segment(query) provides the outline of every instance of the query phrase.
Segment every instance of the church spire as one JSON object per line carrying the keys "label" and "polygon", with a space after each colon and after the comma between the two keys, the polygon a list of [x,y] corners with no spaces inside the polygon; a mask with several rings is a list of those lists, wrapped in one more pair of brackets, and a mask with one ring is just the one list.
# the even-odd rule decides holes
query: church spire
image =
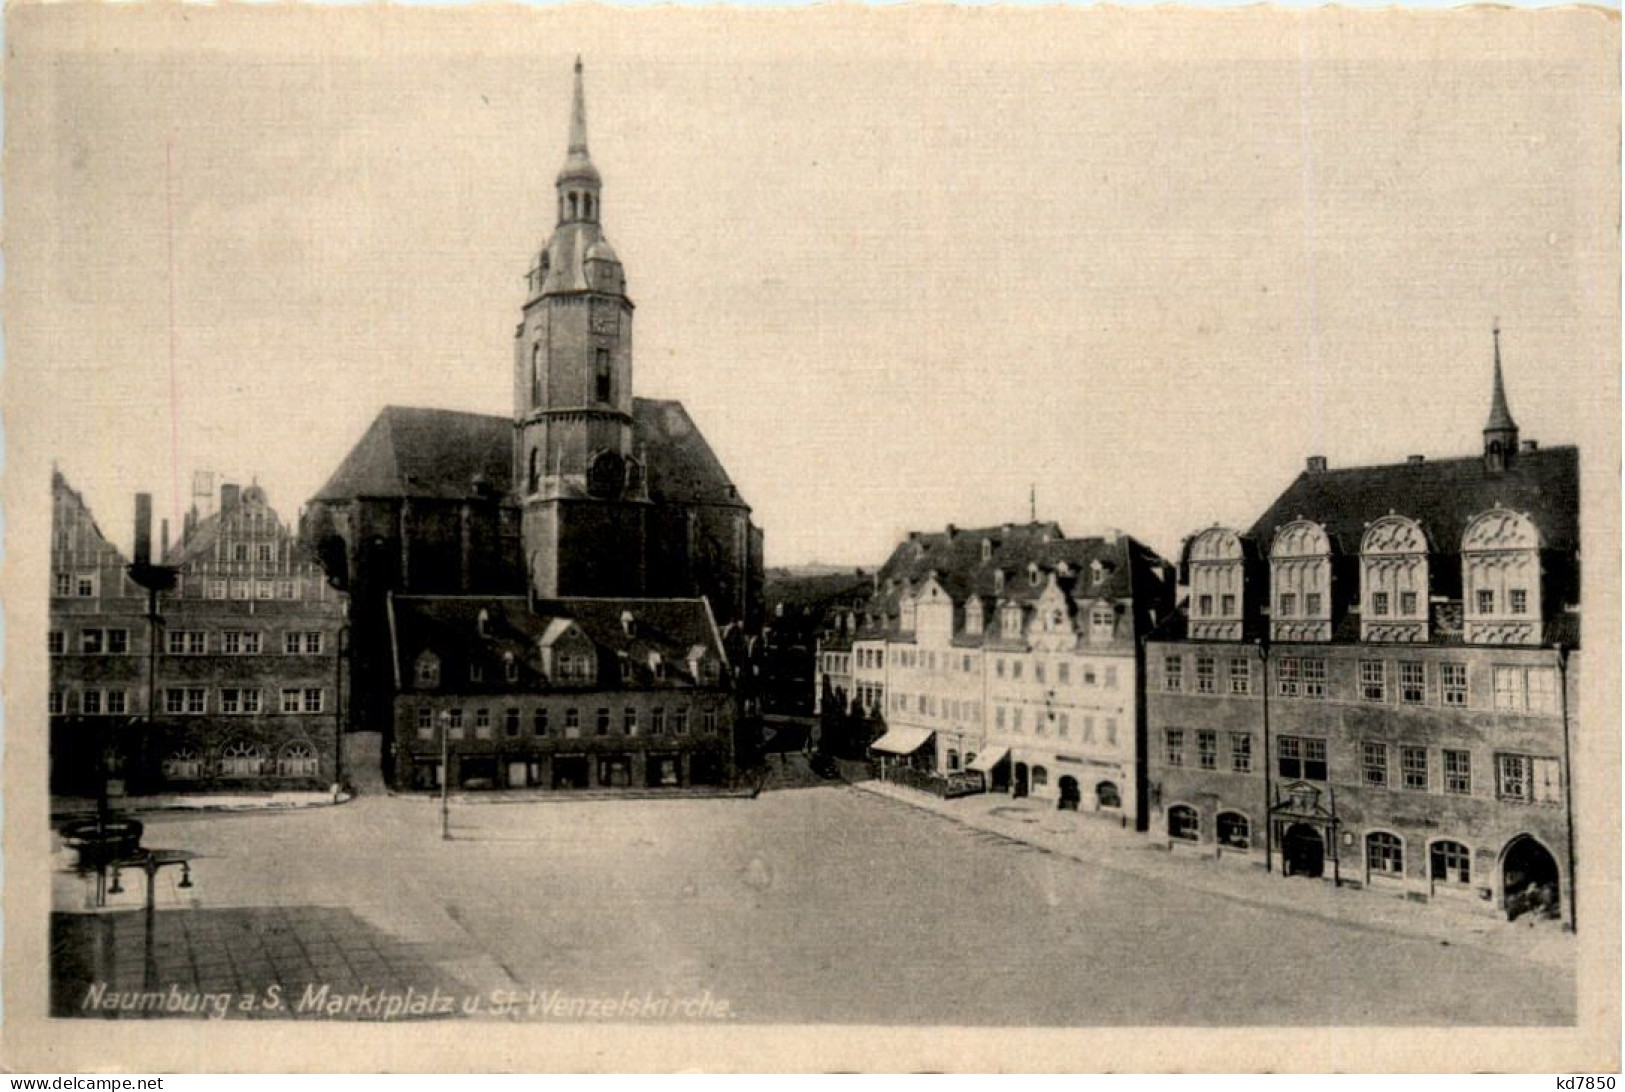
{"label": "church spire", "polygon": [[583,158],[588,154],[583,82],[583,64],[579,55],[575,59],[574,74],[573,101],[568,152],[573,156],[579,153]]}
{"label": "church spire", "polygon": [[559,223],[581,221],[596,223],[600,219],[599,200],[601,178],[590,158],[588,150],[582,61],[578,55],[575,64],[572,109],[566,161],[556,180],[559,196]]}
{"label": "church spire", "polygon": [[1488,421],[1483,431],[1486,466],[1493,471],[1504,470],[1512,461],[1518,448],[1518,429],[1508,407],[1504,386],[1499,338],[1498,320],[1493,328],[1494,354],[1492,400]]}

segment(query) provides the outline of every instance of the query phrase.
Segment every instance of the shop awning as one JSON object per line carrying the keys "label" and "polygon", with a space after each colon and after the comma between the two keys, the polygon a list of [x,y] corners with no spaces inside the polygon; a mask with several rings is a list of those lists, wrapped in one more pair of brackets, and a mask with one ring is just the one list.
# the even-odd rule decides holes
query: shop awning
{"label": "shop awning", "polygon": [[895,755],[910,755],[917,751],[927,743],[934,733],[930,729],[906,727],[891,728],[878,740],[871,745],[871,749]]}
{"label": "shop awning", "polygon": [[994,747],[977,755],[967,768],[972,771],[987,773],[992,771],[998,764],[1007,758],[1010,750],[1006,747]]}

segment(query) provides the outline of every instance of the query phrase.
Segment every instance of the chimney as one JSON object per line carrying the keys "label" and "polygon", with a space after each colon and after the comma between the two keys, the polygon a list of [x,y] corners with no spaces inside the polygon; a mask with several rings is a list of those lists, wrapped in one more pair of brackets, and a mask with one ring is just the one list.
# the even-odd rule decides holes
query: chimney
{"label": "chimney", "polygon": [[234,507],[238,504],[240,497],[240,488],[237,484],[222,483],[220,494],[220,509],[223,513],[229,508]]}
{"label": "chimney", "polygon": [[1533,452],[1538,450],[1538,441],[1531,439],[1522,440],[1521,447],[1522,452]]}
{"label": "chimney", "polygon": [[1407,465],[1419,465],[1423,464],[1425,460],[1423,455],[1419,454],[1414,454],[1407,456]]}
{"label": "chimney", "polygon": [[135,498],[135,516],[133,560],[135,566],[145,568],[151,565],[151,545],[152,499],[150,493],[136,493]]}
{"label": "chimney", "polygon": [[1307,462],[1307,472],[1313,474],[1324,473],[1327,469],[1327,460],[1325,456],[1321,455],[1313,455],[1308,457]]}
{"label": "chimney", "polygon": [[169,522],[166,518],[161,521],[161,535],[160,539],[161,545],[161,558],[167,557],[169,553],[170,541]]}

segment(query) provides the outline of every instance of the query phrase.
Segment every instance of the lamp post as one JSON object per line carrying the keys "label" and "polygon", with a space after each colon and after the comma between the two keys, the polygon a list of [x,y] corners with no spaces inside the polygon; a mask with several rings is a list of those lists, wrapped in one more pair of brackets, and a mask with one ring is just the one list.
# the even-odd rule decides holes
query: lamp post
{"label": "lamp post", "polygon": [[440,768],[440,831],[442,840],[450,840],[449,822],[449,734],[451,719],[449,711],[442,710],[439,715],[441,728],[440,737],[441,745]]}

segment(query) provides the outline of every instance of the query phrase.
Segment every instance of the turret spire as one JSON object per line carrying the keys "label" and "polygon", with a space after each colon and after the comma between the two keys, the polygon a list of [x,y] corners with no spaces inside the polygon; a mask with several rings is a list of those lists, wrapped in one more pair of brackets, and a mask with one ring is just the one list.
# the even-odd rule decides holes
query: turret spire
{"label": "turret spire", "polygon": [[1483,432],[1486,466],[1493,471],[1504,470],[1512,461],[1518,448],[1518,428],[1509,410],[1504,385],[1499,338],[1498,319],[1493,328],[1494,353],[1492,399],[1489,417]]}
{"label": "turret spire", "polygon": [[583,64],[579,55],[575,59],[572,115],[568,151],[571,156],[578,154],[585,158],[588,153],[583,81]]}

